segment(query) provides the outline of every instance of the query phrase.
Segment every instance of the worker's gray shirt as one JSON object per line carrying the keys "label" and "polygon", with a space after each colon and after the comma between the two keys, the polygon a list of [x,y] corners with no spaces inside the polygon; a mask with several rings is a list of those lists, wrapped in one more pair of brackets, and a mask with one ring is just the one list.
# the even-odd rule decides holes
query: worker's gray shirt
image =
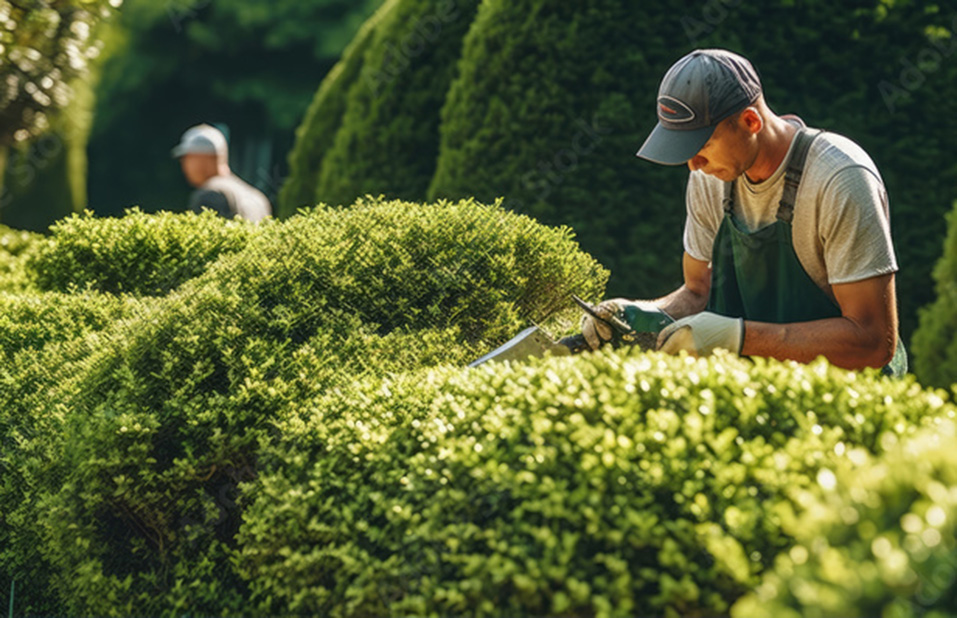
{"label": "worker's gray shirt", "polygon": [[[854,282],[895,272],[898,268],[891,237],[887,194],[881,177],[874,163],[860,147],[848,138],[829,132],[819,136],[812,144],[795,201],[792,229],[792,243],[798,259],[812,280],[833,299],[831,285]],[[723,201],[726,183],[696,170],[690,174],[686,197],[687,215],[684,237],[685,251],[694,259],[711,262],[713,243],[724,216]],[[751,183],[744,174],[735,182],[734,218],[751,232],[774,222],[784,186],[787,156],[772,176],[760,183]]]}
{"label": "worker's gray shirt", "polygon": [[191,194],[189,209],[198,213],[203,207],[208,208],[227,218],[239,217],[248,221],[257,222],[271,215],[271,207],[270,203],[263,193],[245,182],[233,173],[227,176],[214,176]]}

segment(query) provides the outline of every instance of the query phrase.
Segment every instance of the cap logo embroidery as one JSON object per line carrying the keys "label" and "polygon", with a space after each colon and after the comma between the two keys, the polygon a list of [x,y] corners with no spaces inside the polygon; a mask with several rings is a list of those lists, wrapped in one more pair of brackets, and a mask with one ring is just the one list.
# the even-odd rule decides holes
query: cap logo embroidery
{"label": "cap logo embroidery", "polygon": [[667,96],[663,96],[658,98],[658,115],[661,120],[671,123],[685,123],[693,121],[696,116],[693,110],[684,103],[672,97]]}

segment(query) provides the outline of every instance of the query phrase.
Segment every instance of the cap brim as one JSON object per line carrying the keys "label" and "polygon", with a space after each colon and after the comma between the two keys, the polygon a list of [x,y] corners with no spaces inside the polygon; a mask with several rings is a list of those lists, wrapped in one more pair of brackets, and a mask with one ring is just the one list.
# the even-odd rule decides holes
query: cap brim
{"label": "cap brim", "polygon": [[173,148],[171,151],[172,158],[179,158],[188,153],[187,152],[186,147],[181,144]]}
{"label": "cap brim", "polygon": [[691,130],[681,130],[667,129],[659,122],[636,154],[636,156],[664,165],[682,165],[695,156],[710,138],[715,130],[714,126]]}

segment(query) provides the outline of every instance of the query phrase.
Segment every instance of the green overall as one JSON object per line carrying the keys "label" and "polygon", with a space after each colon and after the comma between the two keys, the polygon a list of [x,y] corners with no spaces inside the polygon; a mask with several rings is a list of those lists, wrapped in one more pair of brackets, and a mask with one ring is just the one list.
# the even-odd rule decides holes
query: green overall
{"label": "green overall", "polygon": [[[785,186],[775,222],[750,234],[740,226],[733,216],[734,182],[727,183],[724,203],[725,215],[714,242],[712,261],[712,283],[708,310],[726,316],[771,323],[791,323],[838,317],[842,315],[840,308],[807,274],[793,249],[791,227],[796,194],[811,143],[820,131],[798,130],[785,177]],[[885,375],[902,376],[907,370],[907,355],[900,337],[893,360],[882,370]]]}

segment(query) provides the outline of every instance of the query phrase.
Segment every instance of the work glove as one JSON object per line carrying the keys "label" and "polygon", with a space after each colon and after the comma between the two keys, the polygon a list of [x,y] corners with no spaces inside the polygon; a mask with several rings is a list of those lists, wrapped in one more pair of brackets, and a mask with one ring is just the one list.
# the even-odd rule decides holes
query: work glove
{"label": "work glove", "polygon": [[702,312],[695,315],[683,318],[671,324],[660,332],[658,340],[658,349],[669,354],[676,354],[683,349],[692,355],[700,357],[710,355],[716,348],[723,348],[740,355],[744,338],[744,320],[740,318],[731,318],[708,312]]}
{"label": "work glove", "polygon": [[[634,301],[621,298],[602,301],[596,308],[596,313],[603,318],[608,319],[612,316],[616,316],[627,324],[637,333],[658,333],[666,326],[675,321],[652,302],[646,301]],[[611,327],[587,314],[582,318],[582,333],[591,350],[596,350],[605,343],[612,340],[613,334]]]}

